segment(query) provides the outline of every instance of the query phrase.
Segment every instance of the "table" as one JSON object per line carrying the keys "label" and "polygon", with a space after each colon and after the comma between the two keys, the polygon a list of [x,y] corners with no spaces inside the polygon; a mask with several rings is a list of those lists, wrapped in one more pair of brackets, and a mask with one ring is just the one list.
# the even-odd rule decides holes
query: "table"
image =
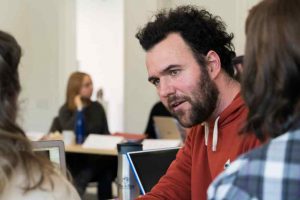
{"label": "table", "polygon": [[92,154],[99,155],[116,156],[118,155],[117,149],[102,149],[88,148],[84,148],[80,145],[76,144],[73,144],[65,146],[65,152],[72,153]]}
{"label": "table", "polygon": [[[84,148],[80,145],[76,144],[73,144],[65,146],[65,151],[69,153],[77,153],[88,154],[112,156],[117,156],[118,154],[117,149],[110,149],[92,148]],[[142,134],[121,133],[114,133],[113,136],[119,136],[123,137],[128,141],[140,141],[146,138],[146,135]]]}

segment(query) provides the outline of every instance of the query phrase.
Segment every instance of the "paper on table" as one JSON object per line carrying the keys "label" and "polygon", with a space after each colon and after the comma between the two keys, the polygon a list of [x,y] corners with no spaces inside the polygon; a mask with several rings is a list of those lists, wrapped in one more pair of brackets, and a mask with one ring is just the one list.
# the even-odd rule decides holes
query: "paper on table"
{"label": "paper on table", "polygon": [[156,149],[161,148],[178,147],[180,146],[181,142],[181,140],[177,139],[146,139],[142,142],[143,146],[143,150]]}
{"label": "paper on table", "polygon": [[87,138],[83,144],[82,147],[85,148],[105,149],[115,149],[117,148],[117,144],[120,143],[124,140],[124,138],[119,136],[104,135],[94,134],[89,134]]}

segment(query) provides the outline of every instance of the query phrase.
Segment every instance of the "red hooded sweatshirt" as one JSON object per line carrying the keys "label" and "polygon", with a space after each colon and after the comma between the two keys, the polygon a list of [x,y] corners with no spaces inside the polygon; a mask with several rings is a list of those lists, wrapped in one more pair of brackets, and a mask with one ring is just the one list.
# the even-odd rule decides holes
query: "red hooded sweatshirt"
{"label": "red hooded sweatshirt", "polygon": [[260,145],[259,141],[254,134],[246,134],[240,135],[238,130],[243,126],[247,116],[248,111],[243,100],[239,93],[233,101],[220,115],[216,120],[194,126],[189,133],[184,146],[178,153],[175,160],[170,166],[166,174],[162,177],[157,185],[153,187],[151,191],[138,200],[187,200],[191,199],[196,200],[205,200],[207,188],[214,178],[228,166],[234,160],[240,155]]}

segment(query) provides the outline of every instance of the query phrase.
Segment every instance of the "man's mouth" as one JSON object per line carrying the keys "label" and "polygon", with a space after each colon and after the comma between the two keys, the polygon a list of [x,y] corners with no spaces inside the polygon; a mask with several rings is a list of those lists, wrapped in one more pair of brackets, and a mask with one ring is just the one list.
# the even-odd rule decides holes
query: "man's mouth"
{"label": "man's mouth", "polygon": [[170,103],[170,107],[173,108],[171,109],[175,111],[179,106],[185,102],[187,101],[183,100],[176,100],[178,101],[174,101]]}

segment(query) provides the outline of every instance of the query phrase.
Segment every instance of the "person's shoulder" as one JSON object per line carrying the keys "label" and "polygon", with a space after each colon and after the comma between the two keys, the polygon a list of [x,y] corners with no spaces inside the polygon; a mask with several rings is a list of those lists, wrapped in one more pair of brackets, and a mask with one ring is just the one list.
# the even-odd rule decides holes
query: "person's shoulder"
{"label": "person's shoulder", "polygon": [[284,149],[286,145],[291,140],[291,134],[286,134],[269,141],[269,142],[241,156],[236,160],[221,174],[215,179],[209,188],[208,193],[209,200],[234,199],[251,199],[250,197],[254,195],[260,195],[262,191],[261,183],[266,177],[265,171],[268,171],[268,177],[278,177],[278,175],[274,174],[272,169],[266,169],[268,168],[277,167],[273,165],[274,161],[282,167],[285,163],[285,157],[286,153]]}
{"label": "person's shoulder", "polygon": [[97,101],[91,101],[91,102],[84,110],[84,112],[89,113],[94,113],[101,114],[105,113],[104,107]]}
{"label": "person's shoulder", "polygon": [[[60,199],[81,200],[77,192],[70,182],[59,172],[55,172],[47,176],[47,178],[43,179],[42,185],[31,189],[24,193],[24,189],[27,183],[25,174],[23,168],[18,167],[15,172],[9,184],[6,188],[2,195],[6,200],[13,200],[17,199],[30,200],[35,200],[46,199],[51,200]],[[31,181],[36,182],[40,179],[41,174],[36,170],[34,175],[31,177]]]}
{"label": "person's shoulder", "polygon": [[91,101],[89,105],[90,106],[102,106],[100,105],[102,104],[97,101]]}
{"label": "person's shoulder", "polygon": [[52,192],[55,197],[55,199],[63,199],[78,200],[80,199],[79,195],[74,187],[66,178],[66,177],[60,174],[54,174],[52,175],[53,183],[53,192]]}
{"label": "person's shoulder", "polygon": [[99,109],[103,109],[103,107],[101,103],[97,101],[91,101],[91,102],[88,107],[90,108]]}
{"label": "person's shoulder", "polygon": [[247,159],[249,159],[250,163],[258,160],[262,160],[266,161],[271,160],[276,157],[278,160],[276,161],[284,161],[285,152],[286,146],[290,143],[291,143],[290,148],[291,149],[295,146],[293,145],[297,139],[300,143],[300,130],[298,130],[294,131],[288,132],[284,134],[273,139],[271,139],[266,143],[244,155]]}
{"label": "person's shoulder", "polygon": [[[237,162],[236,166],[239,166],[234,168],[236,172],[238,172],[242,174],[246,174],[243,172],[251,172],[253,176],[254,171],[257,171],[256,173],[260,173],[257,170],[262,171],[260,170],[264,170],[262,166],[264,166],[263,164],[267,162],[271,161],[276,157],[277,161],[284,162],[285,150],[286,147],[289,142],[293,143],[295,142],[295,138],[299,140],[300,142],[300,130],[296,132],[289,132],[282,135],[274,139],[272,139],[263,145],[262,145],[239,157],[234,163]],[[227,171],[226,169],[225,174]],[[243,163],[243,165],[240,164]]]}
{"label": "person's shoulder", "polygon": [[68,110],[67,105],[65,102],[59,109],[59,113],[60,112]]}
{"label": "person's shoulder", "polygon": [[64,176],[59,172],[55,173],[53,173],[48,177],[50,178],[46,179],[40,188],[35,189],[28,193],[28,199],[39,199],[37,198],[33,198],[36,197],[45,197],[45,198],[50,200],[61,199],[76,200],[80,200],[79,194],[78,193],[73,185],[69,182],[65,176]]}
{"label": "person's shoulder", "polygon": [[67,107],[66,103],[65,103],[61,105],[60,108],[60,109],[64,108],[68,108]]}
{"label": "person's shoulder", "polygon": [[[246,193],[248,192],[239,186],[240,183],[244,181],[242,180],[238,180],[242,177],[240,175],[244,173],[245,169],[251,162],[247,156],[245,155],[236,160],[222,173],[214,180],[208,189],[207,193],[208,197],[208,200],[225,200],[230,199],[232,200],[243,199],[245,200],[250,199],[250,194]],[[248,184],[247,180],[246,182],[242,184]],[[245,180],[249,178],[245,178],[244,180]]]}

